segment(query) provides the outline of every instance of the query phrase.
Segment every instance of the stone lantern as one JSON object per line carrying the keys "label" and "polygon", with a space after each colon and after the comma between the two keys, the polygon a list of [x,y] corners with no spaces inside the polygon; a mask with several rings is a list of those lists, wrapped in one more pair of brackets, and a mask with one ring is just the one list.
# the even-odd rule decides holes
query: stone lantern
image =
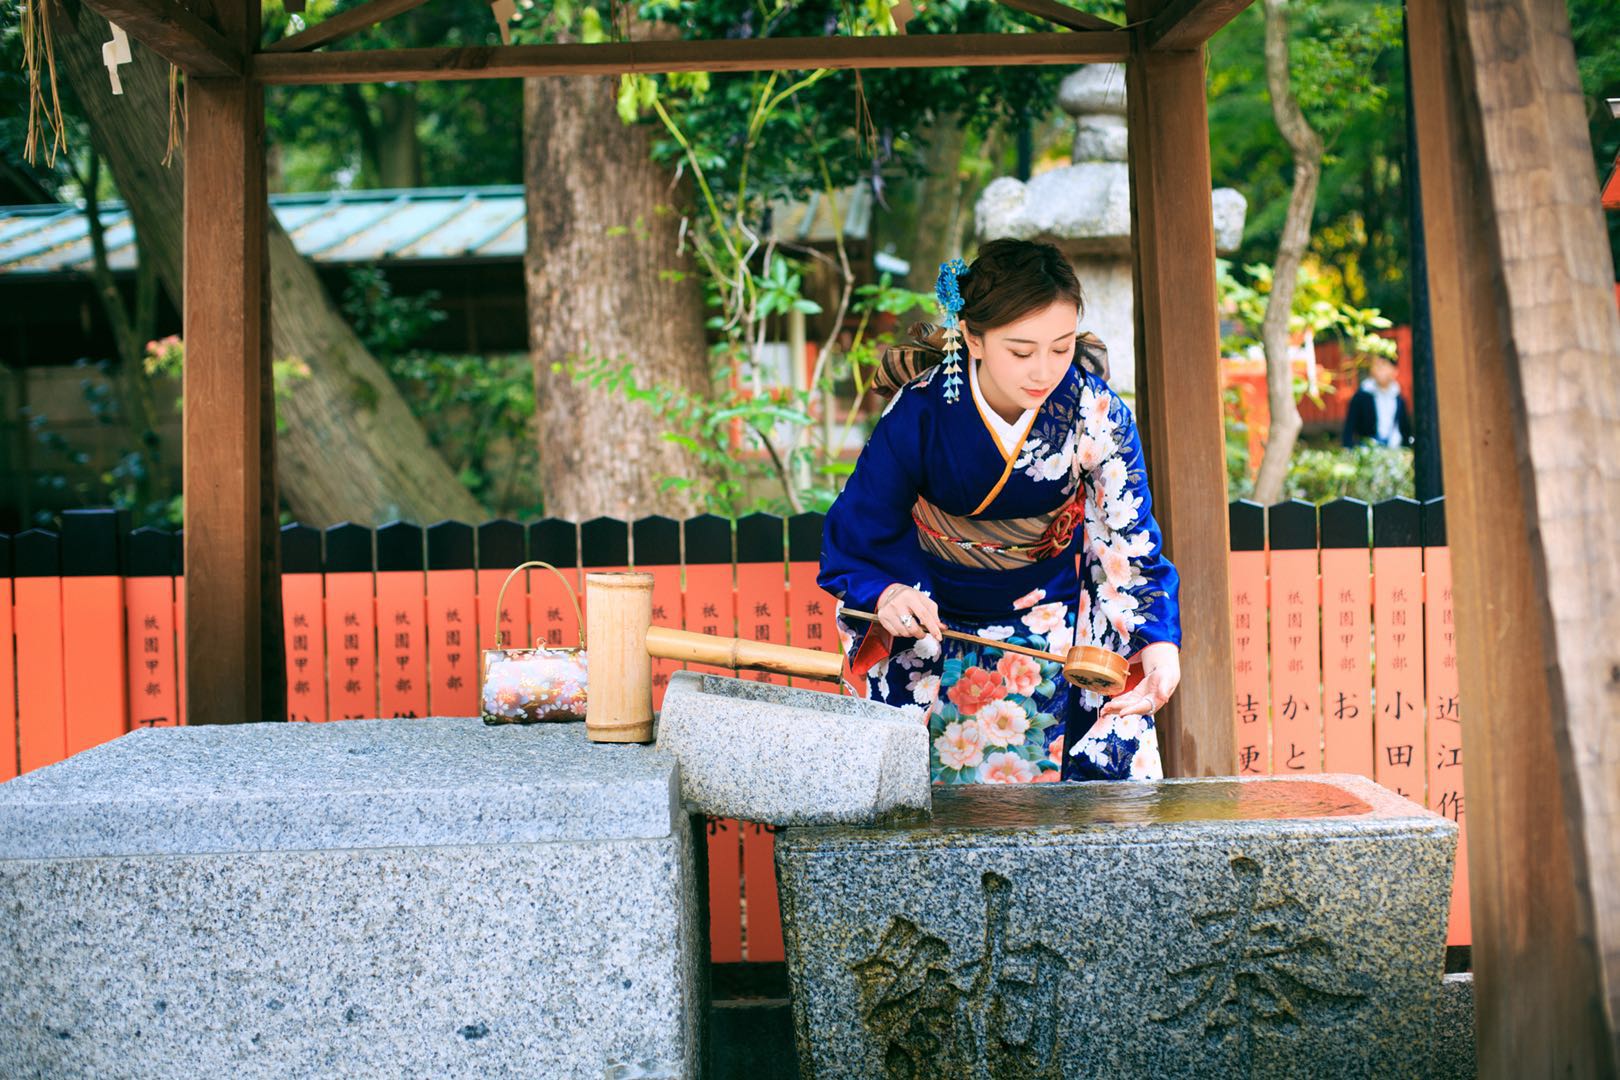
{"label": "stone lantern", "polygon": [[[1071,164],[1041,172],[1026,182],[1003,176],[986,186],[975,206],[975,228],[980,241],[1008,237],[1054,242],[1068,256],[1079,278],[1087,303],[1079,328],[1096,333],[1109,347],[1111,385],[1120,393],[1134,393],[1134,331],[1130,212],[1124,67],[1119,64],[1096,64],[1079,67],[1062,82],[1058,98],[1063,109],[1076,120]],[[1219,188],[1212,192],[1216,248],[1222,254],[1235,251],[1241,242],[1247,200],[1233,188]]]}

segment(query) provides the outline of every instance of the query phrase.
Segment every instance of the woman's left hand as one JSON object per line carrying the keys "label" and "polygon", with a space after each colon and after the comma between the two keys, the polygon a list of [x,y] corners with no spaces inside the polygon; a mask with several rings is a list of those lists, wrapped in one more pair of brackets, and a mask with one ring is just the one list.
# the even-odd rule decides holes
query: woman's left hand
{"label": "woman's left hand", "polygon": [[1120,715],[1150,715],[1156,713],[1169,699],[1180,683],[1179,648],[1169,641],[1146,644],[1140,651],[1143,671],[1143,679],[1128,692],[1123,693],[1107,702],[1100,711],[1099,720]]}

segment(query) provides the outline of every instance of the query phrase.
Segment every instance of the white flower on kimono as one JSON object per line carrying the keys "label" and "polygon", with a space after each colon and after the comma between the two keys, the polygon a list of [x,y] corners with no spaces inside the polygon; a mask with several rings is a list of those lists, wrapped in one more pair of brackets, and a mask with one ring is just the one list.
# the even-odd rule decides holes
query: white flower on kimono
{"label": "white flower on kimono", "polygon": [[979,631],[977,636],[996,641],[1004,641],[1012,637],[1017,627],[1005,625],[995,625],[983,628]]}
{"label": "white flower on kimono", "polygon": [[1144,717],[1140,714],[1122,714],[1112,718],[1111,725],[1113,732],[1123,740],[1140,740],[1147,727]]}
{"label": "white flower on kimono", "polygon": [[1142,501],[1142,497],[1123,492],[1118,498],[1105,500],[1105,524],[1112,530],[1122,529],[1134,523]]}
{"label": "white flower on kimono", "polygon": [[1057,480],[1066,476],[1069,471],[1069,459],[1059,451],[1040,460],[1035,467],[1029,471],[1032,478],[1046,481]]}
{"label": "white flower on kimono", "polygon": [[1123,495],[1128,477],[1128,472],[1124,462],[1120,457],[1113,457],[1103,464],[1099,474],[1104,492],[1105,500],[1116,500]]}
{"label": "white flower on kimono", "polygon": [[938,698],[940,678],[937,674],[929,674],[919,671],[911,674],[908,683],[908,689],[911,693],[914,702],[921,706],[932,705]]}
{"label": "white flower on kimono", "polygon": [[986,755],[979,776],[980,781],[992,783],[1025,783],[1033,781],[1039,773],[1038,766],[1033,762],[1025,760],[1016,753],[1010,750]]}
{"label": "white flower on kimono", "polygon": [[1144,529],[1131,534],[1123,540],[1123,549],[1128,556],[1135,559],[1148,557],[1152,552],[1152,535]]}
{"label": "white flower on kimono", "polygon": [[1026,627],[1034,634],[1046,635],[1065,624],[1065,606],[1061,601],[1037,605],[1021,618]]}
{"label": "white flower on kimono", "polygon": [[927,714],[921,705],[915,704],[907,704],[899,706],[899,711],[908,719],[913,720],[921,724],[926,726],[927,722]]}
{"label": "white flower on kimono", "polygon": [[983,759],[983,737],[977,722],[971,720],[963,722],[953,722],[947,725],[943,733],[935,739],[933,744],[939,753],[942,765],[948,768],[959,770],[979,765]]}
{"label": "white flower on kimono", "polygon": [[1013,602],[1013,610],[1023,610],[1033,606],[1046,597],[1045,589],[1036,588]]}
{"label": "white flower on kimono", "polygon": [[1023,745],[1030,720],[1023,707],[1014,702],[1003,699],[991,703],[978,710],[976,718],[985,746],[1003,747]]}
{"label": "white flower on kimono", "polygon": [[1157,780],[1163,778],[1163,768],[1155,736],[1145,740],[1132,757],[1130,768],[1130,779],[1135,780]]}
{"label": "white flower on kimono", "polygon": [[932,660],[939,656],[941,647],[939,640],[928,636],[916,639],[909,652],[922,661]]}
{"label": "white flower on kimono", "polygon": [[[1047,636],[1047,651],[1062,654],[1074,645],[1074,628],[1066,625],[1054,629]],[[1082,592],[1082,606],[1089,604],[1089,595]]]}

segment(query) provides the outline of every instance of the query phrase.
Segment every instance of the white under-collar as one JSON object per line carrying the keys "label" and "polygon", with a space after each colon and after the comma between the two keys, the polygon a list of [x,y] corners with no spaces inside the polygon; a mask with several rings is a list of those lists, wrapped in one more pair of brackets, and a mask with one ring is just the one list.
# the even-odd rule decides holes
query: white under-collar
{"label": "white under-collar", "polygon": [[979,362],[975,357],[969,364],[971,390],[976,406],[1006,455],[1010,455],[1019,447],[1035,417],[1036,409],[1026,409],[1015,422],[1009,422],[990,406],[983,396],[977,374]]}

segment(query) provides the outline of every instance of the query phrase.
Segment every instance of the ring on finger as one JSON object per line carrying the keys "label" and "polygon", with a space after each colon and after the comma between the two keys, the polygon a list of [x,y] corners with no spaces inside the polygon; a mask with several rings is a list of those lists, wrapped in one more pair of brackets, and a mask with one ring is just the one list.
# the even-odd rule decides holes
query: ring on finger
{"label": "ring on finger", "polygon": [[909,627],[913,625],[915,621],[914,617],[912,615],[908,614],[901,617],[900,622],[901,626]]}

